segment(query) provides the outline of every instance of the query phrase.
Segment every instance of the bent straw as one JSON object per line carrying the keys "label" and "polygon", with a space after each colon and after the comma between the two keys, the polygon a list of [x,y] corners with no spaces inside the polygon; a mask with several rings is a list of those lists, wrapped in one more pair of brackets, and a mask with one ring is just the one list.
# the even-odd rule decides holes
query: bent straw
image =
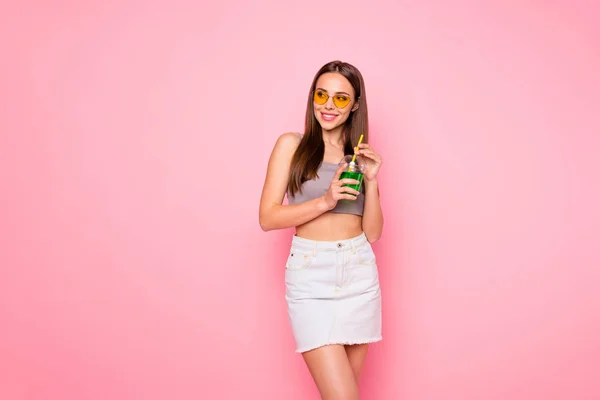
{"label": "bent straw", "polygon": [[[353,156],[352,161],[351,159],[350,165],[352,165],[356,162],[355,161],[357,155],[356,152]],[[358,142],[357,146],[357,148],[359,144],[360,145],[363,139],[364,134],[361,134],[361,135]],[[349,165],[348,172],[350,172],[350,167]]]}

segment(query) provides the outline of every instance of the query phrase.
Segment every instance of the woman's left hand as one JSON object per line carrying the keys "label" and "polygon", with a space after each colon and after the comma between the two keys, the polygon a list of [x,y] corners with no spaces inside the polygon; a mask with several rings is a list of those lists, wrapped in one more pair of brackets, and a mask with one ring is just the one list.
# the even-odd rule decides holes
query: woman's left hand
{"label": "woman's left hand", "polygon": [[376,180],[376,177],[382,164],[381,156],[372,149],[369,144],[361,143],[355,149],[355,153],[360,156],[361,156],[366,167],[366,169],[364,172],[364,178],[368,181],[372,181]]}

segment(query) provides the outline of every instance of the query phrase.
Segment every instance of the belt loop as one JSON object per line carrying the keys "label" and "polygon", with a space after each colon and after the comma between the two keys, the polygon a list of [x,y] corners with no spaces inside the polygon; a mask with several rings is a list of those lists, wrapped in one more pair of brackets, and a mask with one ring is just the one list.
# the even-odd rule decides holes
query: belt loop
{"label": "belt loop", "polygon": [[317,243],[315,242],[313,246],[313,257],[316,257],[317,253]]}
{"label": "belt loop", "polygon": [[356,254],[356,249],[355,245],[354,240],[352,240],[350,241],[352,250],[352,254]]}

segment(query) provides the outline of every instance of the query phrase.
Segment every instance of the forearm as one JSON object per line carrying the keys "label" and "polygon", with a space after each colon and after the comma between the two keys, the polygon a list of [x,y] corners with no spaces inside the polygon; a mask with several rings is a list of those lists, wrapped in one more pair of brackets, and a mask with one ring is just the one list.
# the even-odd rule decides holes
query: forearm
{"label": "forearm", "polygon": [[379,193],[379,189],[377,181],[365,181],[365,201],[362,224],[363,230],[369,242],[373,243],[381,236],[383,228],[383,215],[380,203]]}
{"label": "forearm", "polygon": [[328,211],[329,209],[324,198],[321,197],[316,199],[310,200],[299,204],[289,205],[284,205],[278,204],[267,207],[265,210],[261,210],[259,218],[261,228],[265,231],[295,227],[310,221]]}

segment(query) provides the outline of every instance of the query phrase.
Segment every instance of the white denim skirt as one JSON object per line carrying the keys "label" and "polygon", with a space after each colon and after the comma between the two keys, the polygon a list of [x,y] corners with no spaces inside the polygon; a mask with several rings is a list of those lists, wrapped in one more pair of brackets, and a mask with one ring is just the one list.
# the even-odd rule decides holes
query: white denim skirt
{"label": "white denim skirt", "polygon": [[291,326],[296,345],[296,353],[302,353],[328,344],[360,344],[376,342],[382,340],[382,319],[381,296],[376,257],[366,237],[363,233],[355,238],[337,241],[316,241],[294,236],[287,261],[285,274],[286,298]]}

